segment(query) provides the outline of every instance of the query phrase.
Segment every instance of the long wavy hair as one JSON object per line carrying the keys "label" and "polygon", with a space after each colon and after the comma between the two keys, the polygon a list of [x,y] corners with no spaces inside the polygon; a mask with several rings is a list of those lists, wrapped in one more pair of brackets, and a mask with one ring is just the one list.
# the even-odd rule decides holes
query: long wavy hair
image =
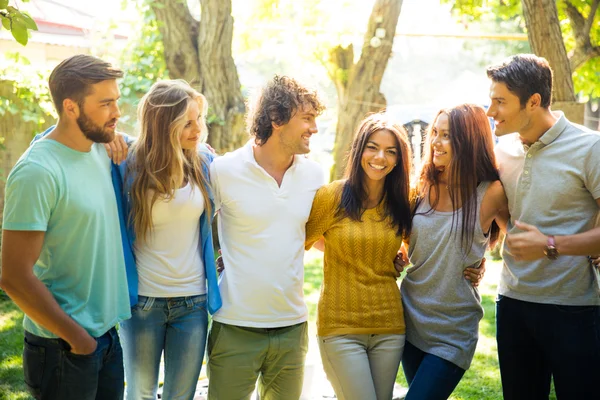
{"label": "long wavy hair", "polygon": [[[472,244],[474,232],[477,221],[477,187],[481,182],[498,180],[499,176],[494,151],[494,146],[490,124],[484,109],[478,105],[462,104],[455,107],[440,110],[429,127],[427,135],[422,167],[420,173],[417,186],[417,195],[421,201],[426,195],[432,208],[425,213],[433,212],[439,201],[439,196],[432,201],[432,190],[435,186],[438,195],[440,184],[439,179],[441,171],[437,170],[433,162],[433,132],[435,124],[440,115],[444,114],[448,116],[452,158],[448,167],[448,188],[453,210],[452,229],[458,229],[458,221],[457,214],[462,208],[461,227],[461,242],[464,249],[468,250]],[[490,246],[497,240],[499,232],[499,226],[493,221],[490,233]]]}
{"label": "long wavy hair", "polygon": [[409,199],[410,184],[411,152],[406,131],[401,125],[393,123],[382,113],[377,113],[367,116],[358,126],[345,169],[345,182],[342,189],[341,200],[336,213],[337,217],[347,217],[360,222],[365,209],[364,205],[368,198],[366,187],[366,174],[361,164],[362,155],[370,137],[376,132],[383,130],[389,132],[395,137],[398,154],[397,164],[385,178],[383,199],[384,209],[383,219],[390,217],[392,227],[395,228],[398,236],[407,237],[410,233],[412,225],[411,211]]}
{"label": "long wavy hair", "polygon": [[134,178],[130,190],[132,209],[129,222],[132,226],[138,240],[145,240],[153,229],[152,208],[159,197],[168,201],[173,198],[175,191],[187,182],[200,189],[204,200],[205,210],[209,216],[212,212],[209,196],[209,179],[203,172],[203,166],[207,167],[207,161],[194,149],[186,150],[181,147],[180,137],[187,121],[187,113],[192,102],[197,102],[201,111],[202,126],[201,141],[207,138],[207,128],[205,122],[207,103],[205,97],[192,88],[184,80],[165,80],[154,84],[146,95],[141,100],[138,107],[138,118],[140,125],[140,136],[131,149],[132,162],[128,164],[127,174],[132,174]]}

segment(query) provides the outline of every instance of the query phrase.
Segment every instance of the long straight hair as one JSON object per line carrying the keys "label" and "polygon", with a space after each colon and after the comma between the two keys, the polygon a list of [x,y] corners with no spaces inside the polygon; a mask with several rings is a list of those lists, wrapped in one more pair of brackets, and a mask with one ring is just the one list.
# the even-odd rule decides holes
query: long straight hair
{"label": "long straight hair", "polygon": [[201,140],[205,140],[207,135],[205,120],[207,105],[206,99],[182,80],[166,80],[154,84],[149,91],[141,100],[138,107],[138,119],[141,127],[140,134],[131,151],[132,162],[128,164],[127,174],[133,174],[134,178],[130,191],[131,195],[132,209],[129,223],[133,225],[137,240],[145,240],[153,230],[152,207],[159,198],[169,201],[173,198],[176,189],[182,187],[185,182],[200,189],[204,200],[205,210],[209,215],[212,213],[209,195],[209,178],[202,172],[207,166],[206,160],[198,154],[196,149],[184,150],[181,146],[180,137],[187,121],[187,113],[192,102],[197,102],[201,111],[202,125]]}
{"label": "long straight hair", "polygon": [[[474,232],[477,221],[477,187],[481,182],[498,180],[499,176],[493,146],[493,139],[490,125],[484,109],[478,105],[462,104],[456,107],[440,110],[428,130],[422,166],[417,186],[417,194],[421,200],[426,196],[432,208],[427,212],[432,212],[438,204],[440,183],[439,178],[441,172],[437,170],[433,162],[433,130],[439,116],[443,114],[448,115],[452,158],[448,167],[448,188],[453,210],[452,229],[458,229],[458,221],[457,214],[462,208],[461,227],[461,242],[465,251],[469,249],[472,244]],[[497,240],[499,229],[498,225],[493,221],[490,233],[490,246]],[[431,190],[436,187],[437,198],[431,203]]]}
{"label": "long straight hair", "polygon": [[347,217],[360,222],[365,209],[364,205],[368,198],[365,173],[361,164],[362,155],[370,137],[376,132],[381,131],[390,132],[396,140],[396,144],[398,157],[397,164],[385,178],[382,202],[384,203],[384,218],[390,218],[392,227],[395,228],[398,236],[407,237],[410,233],[412,222],[410,204],[409,200],[411,153],[406,131],[401,125],[393,123],[382,113],[368,115],[358,126],[345,169],[345,181],[342,192],[341,200],[336,213],[338,217]]}

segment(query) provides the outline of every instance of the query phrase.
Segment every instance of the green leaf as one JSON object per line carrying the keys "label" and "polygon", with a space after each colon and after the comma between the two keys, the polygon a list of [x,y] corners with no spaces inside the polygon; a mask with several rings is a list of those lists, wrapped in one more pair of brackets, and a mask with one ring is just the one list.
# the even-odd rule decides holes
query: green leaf
{"label": "green leaf", "polygon": [[26,26],[22,22],[14,20],[13,21],[11,33],[17,42],[24,46],[27,44],[28,40],[28,34]]}
{"label": "green leaf", "polygon": [[11,22],[9,18],[2,16],[0,16],[0,17],[2,21],[2,26],[6,29],[10,31],[11,29]]}
{"label": "green leaf", "polygon": [[8,0],[0,0],[0,9],[6,9],[6,8],[8,5]]}
{"label": "green leaf", "polygon": [[27,29],[34,30],[38,30],[37,24],[35,22],[28,13],[24,12],[23,11],[21,15]]}

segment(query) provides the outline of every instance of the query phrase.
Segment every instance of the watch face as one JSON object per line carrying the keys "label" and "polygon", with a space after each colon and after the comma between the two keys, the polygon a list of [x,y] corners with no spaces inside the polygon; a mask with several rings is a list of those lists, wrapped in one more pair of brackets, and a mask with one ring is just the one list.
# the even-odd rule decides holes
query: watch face
{"label": "watch face", "polygon": [[558,258],[559,254],[556,248],[554,247],[547,247],[545,251],[544,252],[547,258],[551,260],[555,260]]}

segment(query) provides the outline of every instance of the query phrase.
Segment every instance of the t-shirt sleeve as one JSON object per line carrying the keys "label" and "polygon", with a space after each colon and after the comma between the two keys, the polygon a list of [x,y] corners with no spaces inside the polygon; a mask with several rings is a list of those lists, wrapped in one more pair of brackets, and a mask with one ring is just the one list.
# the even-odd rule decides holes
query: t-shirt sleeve
{"label": "t-shirt sleeve", "polygon": [[310,249],[314,243],[318,241],[331,226],[333,223],[336,209],[335,204],[335,197],[330,185],[322,187],[317,191],[313,201],[312,208],[306,226],[306,237],[305,246],[306,250]]}
{"label": "t-shirt sleeve", "polygon": [[585,182],[586,187],[590,192],[594,199],[600,199],[600,193],[600,140],[598,140],[592,147],[587,156],[585,162]]}
{"label": "t-shirt sleeve", "polygon": [[3,222],[3,229],[25,231],[46,231],[51,216],[58,198],[58,187],[54,177],[46,168],[34,163],[24,163],[17,166],[9,175],[6,186]]}
{"label": "t-shirt sleeve", "polygon": [[216,163],[212,162],[210,165],[210,184],[212,193],[214,197],[214,208],[215,206],[214,212],[216,213],[221,207],[221,199],[219,183]]}

